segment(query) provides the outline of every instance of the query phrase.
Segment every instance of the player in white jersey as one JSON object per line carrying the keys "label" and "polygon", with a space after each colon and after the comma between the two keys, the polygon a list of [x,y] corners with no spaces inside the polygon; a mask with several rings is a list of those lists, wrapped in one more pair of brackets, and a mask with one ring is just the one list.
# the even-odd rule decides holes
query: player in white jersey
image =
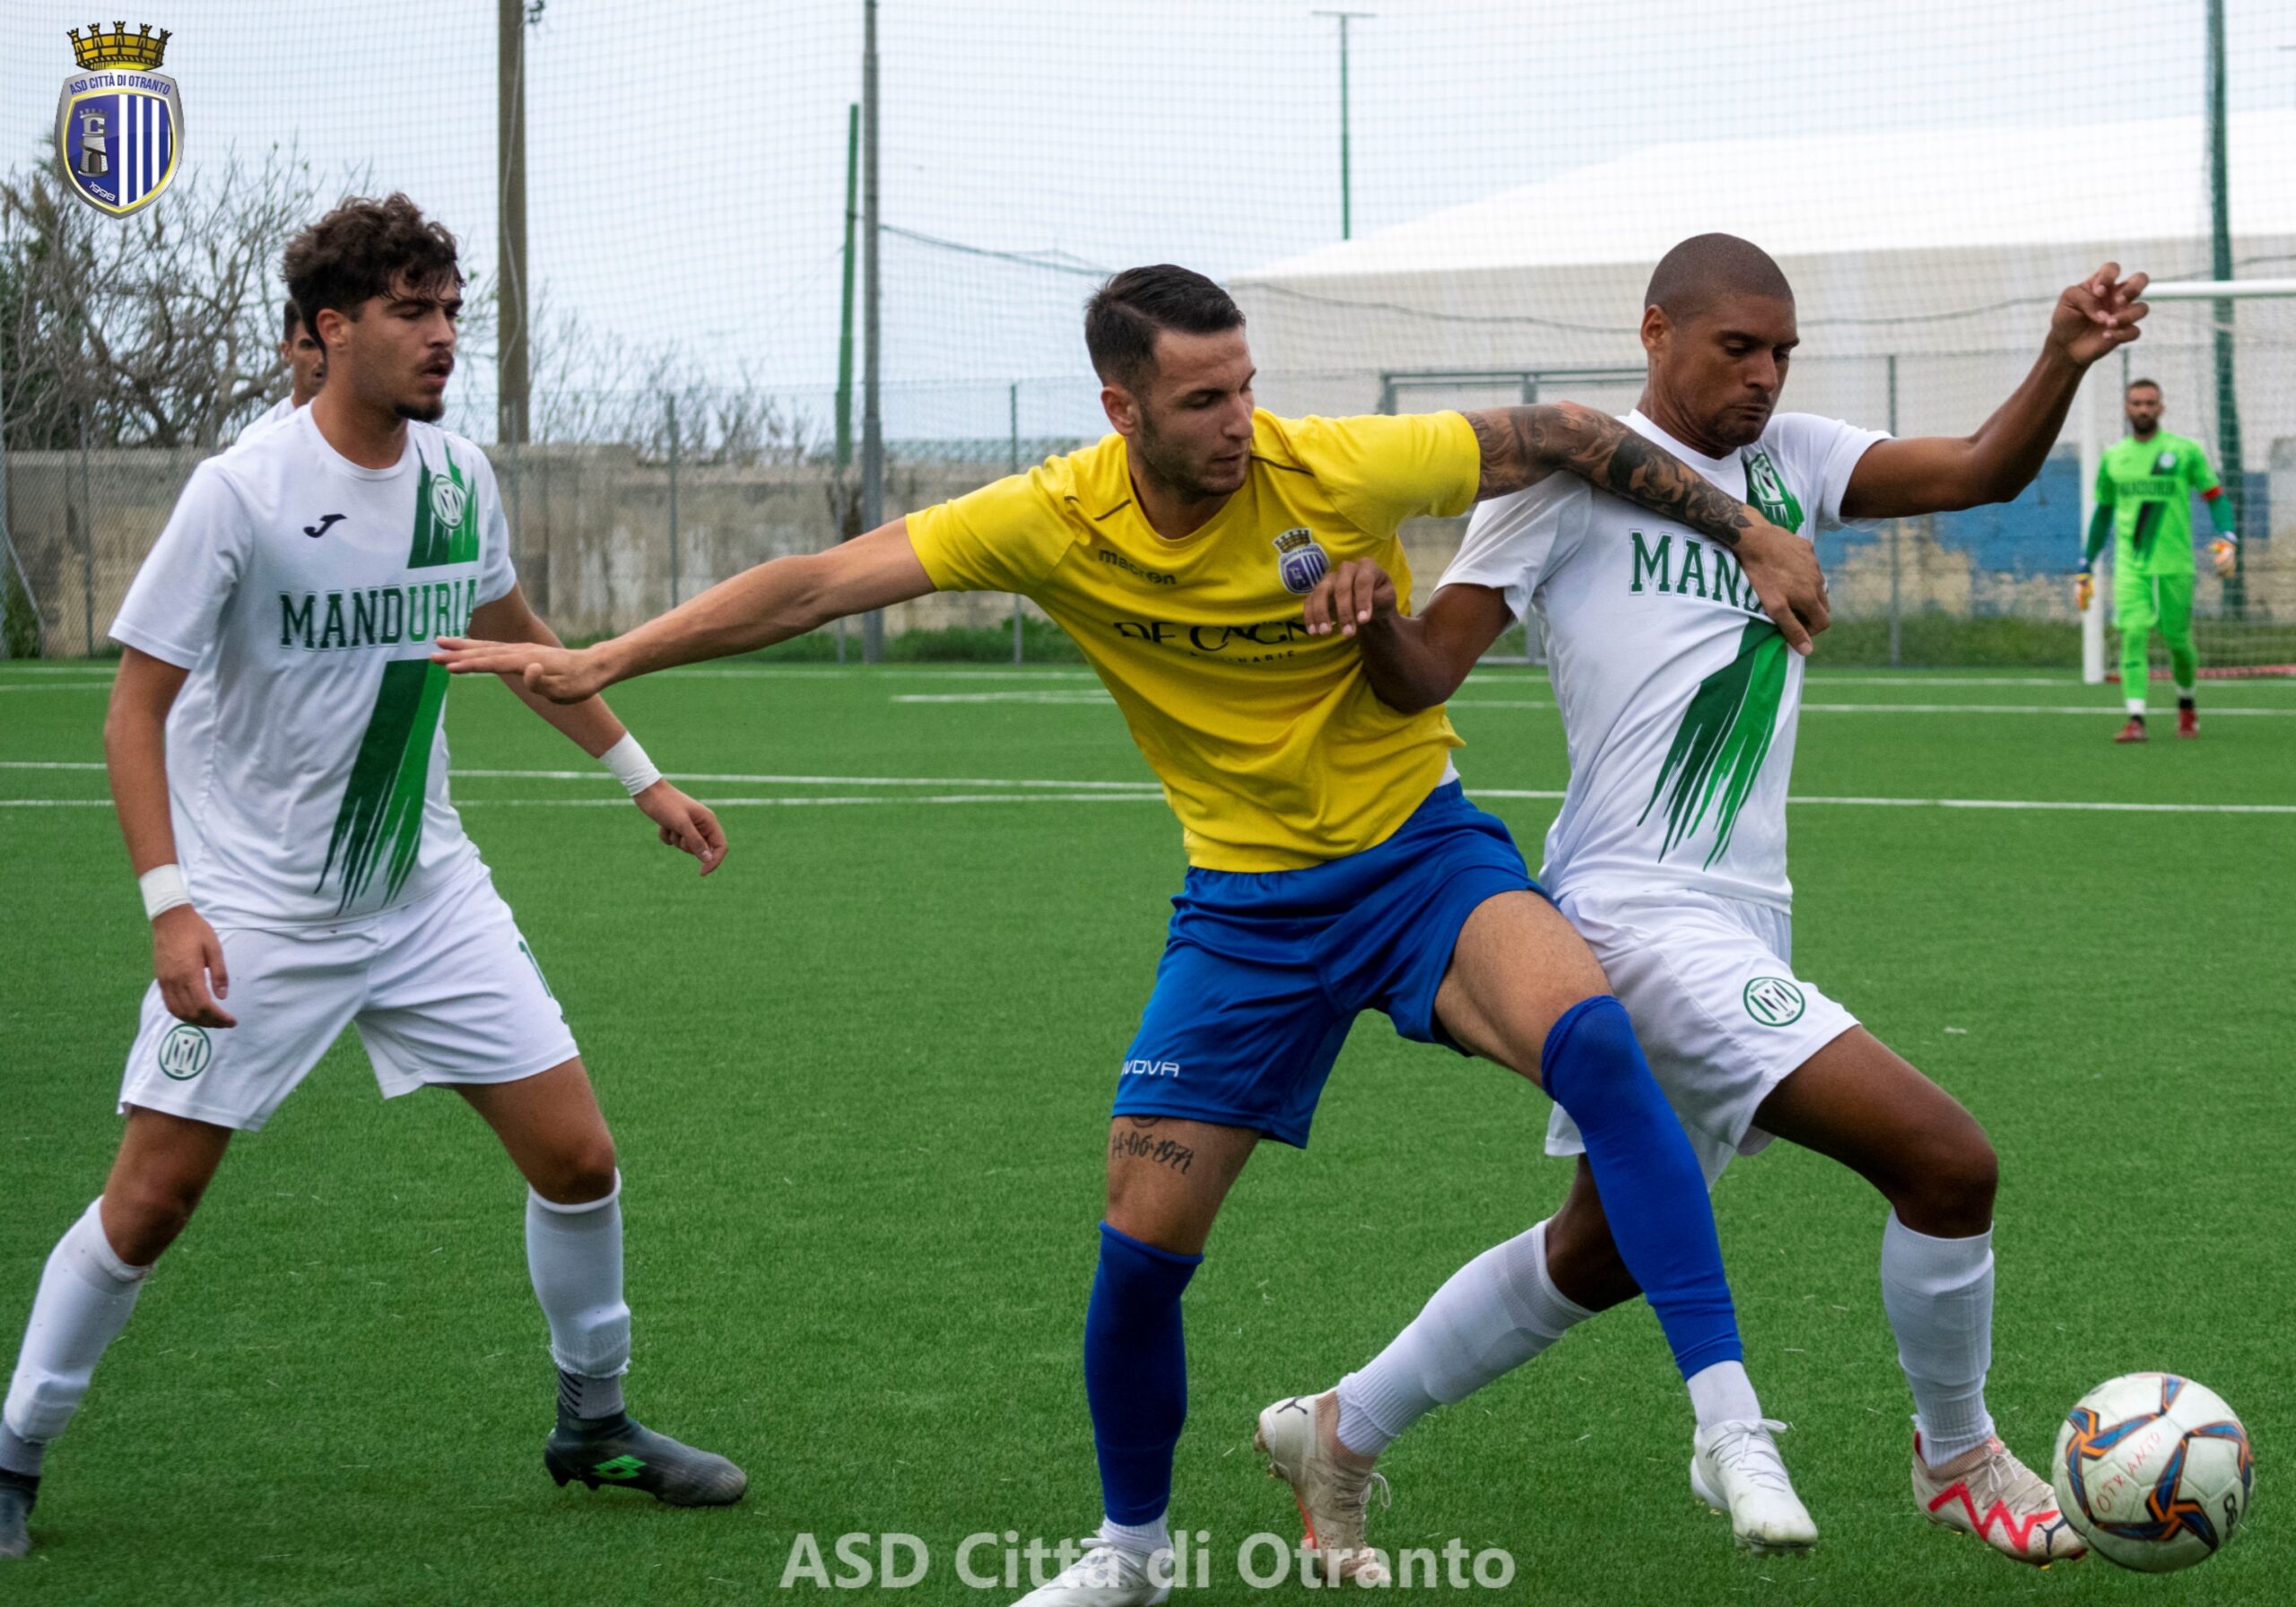
{"label": "player in white jersey", "polygon": [[[544,1457],[558,1483],[620,1484],[683,1506],[732,1502],[746,1482],[734,1464],[644,1429],[623,1412],[622,1381],[630,1352],[614,1146],[560,1009],[448,797],[441,711],[448,673],[429,662],[436,636],[464,634],[556,644],[517,589],[492,473],[474,445],[435,426],[453,364],[462,284],[452,237],[399,196],[345,203],[292,242],[285,275],[326,352],[331,379],[313,405],[197,468],[112,627],[125,652],[104,730],[115,802],[153,930],[155,973],[121,1086],[124,1138],[103,1194],[65,1233],[47,1263],[0,1417],[0,1556],[24,1555],[45,1447],[69,1422],[153,1263],[186,1225],[235,1132],[257,1131],[348,1024],[356,1026],[387,1097],[430,1084],[454,1088],[491,1126],[525,1177],[527,1262],[558,1369],[558,1417]],[[725,846],[711,812],[661,777],[601,700],[557,706],[512,686],[540,715],[619,776],[663,839],[715,869]]]}
{"label": "player in white jersey", "polygon": [[233,444],[246,443],[265,429],[290,417],[314,400],[323,384],[326,373],[325,351],[305,321],[297,304],[291,299],[284,304],[283,336],[279,350],[282,360],[288,366],[291,378],[290,393],[277,401],[240,430]]}
{"label": "player in white jersey", "polygon": [[[1307,603],[1309,630],[1354,634],[1380,698],[1405,710],[1440,703],[1511,621],[1539,612],[1567,741],[1570,782],[1546,844],[1544,884],[1601,960],[1709,1176],[1778,1135],[1842,1161],[1872,1183],[1890,1203],[1881,1252],[1883,1303],[1916,1405],[1911,1483],[1927,1516],[2039,1564],[2082,1551],[2048,1489],[1996,1438],[1983,1391],[1990,1358],[1996,1156],[1975,1118],[1792,968],[1785,810],[1804,666],[1759,611],[1731,554],[1579,482],[1555,480],[1478,508],[1461,551],[1422,616],[1399,615],[1387,578],[1361,561],[1338,569]],[[1675,247],[1653,274],[1641,329],[1649,378],[1631,426],[1787,528],[1931,512],[2013,498],[2038,473],[2088,366],[2136,336],[2144,282],[2109,265],[2059,298],[2039,360],[2009,399],[1971,437],[1900,440],[1818,416],[1774,413],[1797,335],[1791,287],[1768,255],[1735,237],[1709,234]],[[1579,1320],[1634,1295],[1582,1157],[1569,1196],[1554,1216],[1461,1269],[1387,1350],[1325,1399],[1336,1420],[1323,1461],[1361,1491],[1372,1459],[1414,1420],[1529,1359]],[[1581,1154],[1578,1136],[1559,1110],[1549,1130],[1551,1153]],[[1711,1503],[1718,1481],[1702,1446],[1692,1461],[1693,1489]]]}

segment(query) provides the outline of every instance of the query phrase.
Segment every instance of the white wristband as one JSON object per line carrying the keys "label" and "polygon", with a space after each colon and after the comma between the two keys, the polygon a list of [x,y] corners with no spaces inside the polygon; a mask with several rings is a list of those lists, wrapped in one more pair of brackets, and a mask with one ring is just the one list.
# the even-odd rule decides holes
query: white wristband
{"label": "white wristband", "polygon": [[137,878],[148,919],[155,919],[167,910],[193,902],[178,864],[170,863],[154,867]]}
{"label": "white wristband", "polygon": [[633,797],[661,780],[662,777],[633,734],[627,734],[598,759],[599,762],[615,777]]}

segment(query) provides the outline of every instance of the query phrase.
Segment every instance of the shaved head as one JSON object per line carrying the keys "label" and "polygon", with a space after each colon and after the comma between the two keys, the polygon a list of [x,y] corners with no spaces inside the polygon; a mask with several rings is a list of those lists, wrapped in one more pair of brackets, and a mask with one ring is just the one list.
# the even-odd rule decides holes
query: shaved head
{"label": "shaved head", "polygon": [[1650,367],[1640,410],[1670,436],[1710,456],[1721,457],[1760,439],[1777,404],[1799,336],[1792,289],[1773,258],[1754,244],[1729,234],[1708,233],[1683,240],[1664,255],[1649,281],[1639,332]]}
{"label": "shaved head", "polygon": [[1768,253],[1746,239],[1725,233],[1707,233],[1687,239],[1670,249],[1656,266],[1646,292],[1645,305],[1661,308],[1676,323],[1699,316],[1717,302],[1729,297],[1755,297],[1792,302],[1794,294],[1785,275]]}

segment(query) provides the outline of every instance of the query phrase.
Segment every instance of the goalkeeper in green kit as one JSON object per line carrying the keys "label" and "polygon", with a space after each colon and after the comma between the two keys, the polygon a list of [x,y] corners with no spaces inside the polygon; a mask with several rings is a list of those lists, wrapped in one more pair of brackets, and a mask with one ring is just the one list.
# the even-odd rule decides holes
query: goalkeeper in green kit
{"label": "goalkeeper in green kit", "polygon": [[2144,742],[2149,638],[2157,626],[2166,644],[2178,695],[2178,736],[2198,734],[2194,691],[2197,665],[2192,614],[2196,568],[2191,529],[2191,499],[2196,493],[2207,506],[2215,533],[2210,550],[2219,576],[2231,573],[2235,543],[2231,507],[2199,443],[2160,430],[2163,404],[2160,386],[2149,379],[2136,379],[2125,391],[2125,411],[2131,433],[2103,453],[2096,484],[2096,510],[2088,533],[2085,560],[2076,584],[2077,604],[2084,613],[2092,602],[2092,565],[2109,540],[2118,534],[2114,571],[2117,627],[2121,633],[2121,675],[2129,718],[2114,739],[2121,743]]}

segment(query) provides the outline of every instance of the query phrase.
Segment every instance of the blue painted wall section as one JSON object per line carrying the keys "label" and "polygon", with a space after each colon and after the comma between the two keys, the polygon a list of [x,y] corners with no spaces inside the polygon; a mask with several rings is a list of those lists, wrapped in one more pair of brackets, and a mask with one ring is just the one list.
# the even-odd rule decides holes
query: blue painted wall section
{"label": "blue painted wall section", "polygon": [[[2034,482],[2012,502],[1932,517],[1937,542],[1949,552],[1971,553],[1979,569],[2022,576],[2066,572],[2077,566],[2083,541],[2078,449],[2061,447],[2050,455]],[[2271,531],[2269,473],[2247,473],[2243,539],[2263,542]],[[1831,566],[1881,538],[1881,526],[1825,531],[1816,538],[1822,562]],[[2204,538],[2211,525],[2205,509],[2196,505],[2193,523],[2196,536]]]}

